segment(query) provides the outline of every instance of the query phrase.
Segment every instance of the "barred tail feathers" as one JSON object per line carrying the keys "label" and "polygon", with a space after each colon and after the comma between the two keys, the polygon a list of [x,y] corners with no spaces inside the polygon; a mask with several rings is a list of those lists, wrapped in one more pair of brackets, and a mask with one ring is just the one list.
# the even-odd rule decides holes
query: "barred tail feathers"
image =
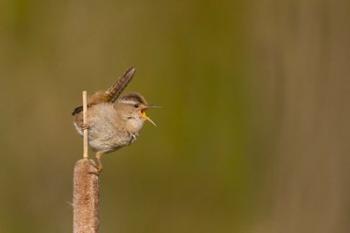
{"label": "barred tail feathers", "polygon": [[109,102],[115,102],[123,91],[127,86],[129,84],[133,77],[135,72],[135,68],[134,67],[130,67],[122,76],[122,77],[115,82],[111,87],[106,90],[104,94],[105,94],[106,98]]}

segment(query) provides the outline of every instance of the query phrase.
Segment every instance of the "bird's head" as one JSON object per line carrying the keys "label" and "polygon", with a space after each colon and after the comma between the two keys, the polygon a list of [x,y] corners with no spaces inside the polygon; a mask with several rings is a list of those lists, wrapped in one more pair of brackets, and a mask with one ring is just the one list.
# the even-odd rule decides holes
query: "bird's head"
{"label": "bird's head", "polygon": [[123,96],[118,99],[116,108],[122,119],[126,121],[127,128],[128,128],[133,131],[139,131],[142,127],[144,122],[147,121],[156,126],[156,124],[146,115],[146,111],[150,108],[153,108],[158,106],[149,105],[143,96],[137,93],[131,93]]}

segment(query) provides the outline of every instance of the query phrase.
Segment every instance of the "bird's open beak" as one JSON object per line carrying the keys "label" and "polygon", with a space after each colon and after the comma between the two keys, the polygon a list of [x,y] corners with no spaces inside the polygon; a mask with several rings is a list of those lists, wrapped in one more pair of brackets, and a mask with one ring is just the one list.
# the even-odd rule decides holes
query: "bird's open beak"
{"label": "bird's open beak", "polygon": [[142,116],[144,119],[148,121],[153,125],[157,127],[157,126],[153,120],[147,116],[145,110],[142,110]]}

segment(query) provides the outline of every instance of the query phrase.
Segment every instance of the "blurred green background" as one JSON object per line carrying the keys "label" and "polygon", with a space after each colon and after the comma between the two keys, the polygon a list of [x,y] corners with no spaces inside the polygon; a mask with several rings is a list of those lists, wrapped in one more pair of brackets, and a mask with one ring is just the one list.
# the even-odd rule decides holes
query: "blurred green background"
{"label": "blurred green background", "polygon": [[0,143],[2,150],[0,177],[0,233],[35,232],[72,232],[72,171],[74,164],[82,155],[82,141],[73,128],[71,113],[73,108],[81,103],[81,90],[86,89],[89,93],[108,87],[128,66],[136,66],[136,77],[126,91],[140,91],[150,103],[163,106],[148,113],[159,126],[146,125],[136,144],[105,156],[101,188],[101,232],[155,233],[159,232],[257,232],[348,232],[350,207],[348,182],[349,172],[349,133],[350,64],[350,30],[347,23],[350,19],[350,3],[344,0],[280,1],[276,0],[166,1],[86,1],[0,0],[0,76],[1,80],[0,103]]}

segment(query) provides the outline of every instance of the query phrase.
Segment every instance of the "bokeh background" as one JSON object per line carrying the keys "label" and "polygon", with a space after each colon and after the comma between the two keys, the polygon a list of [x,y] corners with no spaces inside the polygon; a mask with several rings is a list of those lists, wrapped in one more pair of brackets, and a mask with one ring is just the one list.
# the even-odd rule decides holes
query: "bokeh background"
{"label": "bokeh background", "polygon": [[146,126],[136,144],[103,157],[104,170],[101,180],[101,232],[136,233],[214,232],[223,233],[240,232],[263,233],[298,232],[337,233],[350,231],[350,195],[349,182],[350,172],[349,111],[350,89],[350,2],[346,0],[268,0],[172,1],[110,0],[104,1],[0,0],[0,76],[1,80],[0,103],[1,108],[0,121],[1,168],[0,173],[0,233],[32,232],[41,233],[72,232],[72,171],[74,164],[82,155],[82,141],[72,127],[71,110],[81,102],[81,92],[84,88],[90,92],[108,87],[131,64],[137,68],[136,76],[128,91],[139,91],[152,103],[163,106],[148,113],[160,127]]}

